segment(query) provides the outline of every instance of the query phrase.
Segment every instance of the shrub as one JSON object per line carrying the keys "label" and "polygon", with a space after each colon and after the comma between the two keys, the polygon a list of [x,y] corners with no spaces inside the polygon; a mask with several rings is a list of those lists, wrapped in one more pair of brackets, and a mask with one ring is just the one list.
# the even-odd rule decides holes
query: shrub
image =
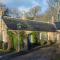
{"label": "shrub", "polygon": [[4,48],[2,46],[3,41],[0,41],[0,49]]}
{"label": "shrub", "polygon": [[54,44],[55,42],[54,40],[54,42],[51,40],[49,40],[50,45]]}
{"label": "shrub", "polygon": [[8,47],[8,43],[4,43],[3,41],[4,47],[2,48],[7,49]]}
{"label": "shrub", "polygon": [[43,46],[47,44],[47,41],[45,40],[40,40],[40,45]]}

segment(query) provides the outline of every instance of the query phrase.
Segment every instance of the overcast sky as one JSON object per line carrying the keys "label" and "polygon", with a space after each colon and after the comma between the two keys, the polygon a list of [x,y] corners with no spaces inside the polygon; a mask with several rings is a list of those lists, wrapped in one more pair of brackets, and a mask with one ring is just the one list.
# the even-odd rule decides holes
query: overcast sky
{"label": "overcast sky", "polygon": [[42,12],[46,11],[48,7],[47,6],[46,0],[0,0],[0,3],[2,3],[6,4],[7,7],[12,8],[23,9],[27,10],[32,7],[36,5],[40,5],[41,7]]}

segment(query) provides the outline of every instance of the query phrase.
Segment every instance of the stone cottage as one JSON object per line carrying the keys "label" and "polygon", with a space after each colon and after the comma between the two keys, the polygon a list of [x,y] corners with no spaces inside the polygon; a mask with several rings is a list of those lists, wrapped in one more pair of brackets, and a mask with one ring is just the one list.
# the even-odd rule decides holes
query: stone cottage
{"label": "stone cottage", "polygon": [[[4,10],[2,9],[0,9],[0,37],[1,35],[0,40],[1,40],[5,43],[8,43],[8,48],[6,49],[10,49],[12,46],[13,45],[11,40],[8,35],[7,31],[11,31],[15,34],[17,34],[17,38],[18,40],[16,41],[19,41],[19,37],[21,37],[19,35],[20,33],[18,32],[24,31],[25,33],[26,38],[23,39],[25,40],[23,40],[25,44],[26,45],[24,45],[26,49],[27,49],[29,45],[28,41],[30,41],[32,43],[33,42],[32,39],[32,35],[31,34],[33,31],[38,33],[37,38],[38,36],[38,41],[43,39],[48,41],[49,40],[55,41],[56,39],[59,43],[60,35],[60,26],[59,28],[60,23],[58,22],[54,22],[54,17],[52,17],[51,22],[52,23],[46,23],[38,21],[36,21],[32,20],[34,21],[29,20],[31,21],[27,20],[21,20],[17,18],[13,18],[5,16],[3,16],[4,12]],[[17,46],[16,50],[17,48],[19,52],[20,49],[19,42],[18,42],[16,46]],[[45,36],[44,38],[43,36],[44,34]],[[4,48],[4,43],[3,46]],[[42,34],[43,32],[43,35]],[[28,38],[27,39],[27,37],[28,37]],[[13,40],[13,39],[12,38],[12,40]]]}

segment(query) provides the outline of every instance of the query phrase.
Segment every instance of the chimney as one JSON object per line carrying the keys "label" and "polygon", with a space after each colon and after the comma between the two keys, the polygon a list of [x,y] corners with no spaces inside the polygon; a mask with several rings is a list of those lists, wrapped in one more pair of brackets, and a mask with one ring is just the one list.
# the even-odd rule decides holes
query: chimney
{"label": "chimney", "polygon": [[54,24],[55,20],[53,15],[51,19],[51,24]]}
{"label": "chimney", "polygon": [[52,16],[51,23],[52,24],[53,24],[55,28],[56,28],[54,16]]}

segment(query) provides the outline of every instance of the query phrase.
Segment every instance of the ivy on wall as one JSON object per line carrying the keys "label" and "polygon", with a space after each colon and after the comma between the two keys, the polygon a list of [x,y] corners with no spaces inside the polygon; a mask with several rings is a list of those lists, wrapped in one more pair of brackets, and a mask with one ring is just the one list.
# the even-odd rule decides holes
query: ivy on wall
{"label": "ivy on wall", "polygon": [[[23,31],[19,32],[19,35],[18,37],[18,34],[14,34],[12,31],[8,31],[8,34],[12,42],[11,44],[13,44],[13,48],[15,49],[18,48],[18,41],[19,43],[20,49],[22,49],[24,45],[24,40],[23,42],[24,38],[24,32]],[[19,38],[19,41],[18,39]]]}
{"label": "ivy on wall", "polygon": [[37,33],[38,32],[34,32],[30,33],[32,34],[32,39],[34,44],[36,44],[38,42]]}
{"label": "ivy on wall", "polygon": [[17,49],[18,45],[18,40],[17,35],[14,34],[13,37],[13,41],[14,49]]}
{"label": "ivy on wall", "polygon": [[22,49],[24,45],[24,40],[23,42],[24,38],[24,32],[22,31],[21,30],[20,35],[19,39],[20,37],[19,43],[20,41],[20,49]]}
{"label": "ivy on wall", "polygon": [[14,46],[11,48],[16,49],[17,48],[18,42],[17,35],[16,35],[11,31],[7,31],[8,34],[11,41],[11,44]]}
{"label": "ivy on wall", "polygon": [[0,50],[2,47],[3,39],[2,38],[2,34],[0,32]]}

